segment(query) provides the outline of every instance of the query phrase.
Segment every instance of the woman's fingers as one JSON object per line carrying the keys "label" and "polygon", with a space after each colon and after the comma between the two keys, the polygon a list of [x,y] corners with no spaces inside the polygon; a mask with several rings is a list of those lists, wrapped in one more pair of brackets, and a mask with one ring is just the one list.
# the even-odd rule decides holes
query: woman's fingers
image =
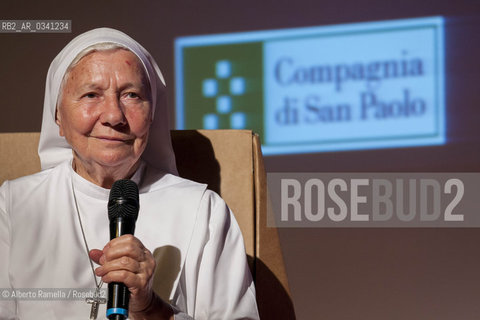
{"label": "woman's fingers", "polygon": [[102,251],[98,250],[90,250],[90,256],[93,260],[102,265],[95,270],[96,274],[101,277],[104,282],[122,282],[133,291],[140,290],[148,290],[149,282],[154,272],[155,266],[155,261],[150,251],[144,247],[141,241],[131,235],[125,235],[118,238],[113,239],[106,245]]}
{"label": "woman's fingers", "polygon": [[90,259],[92,259],[95,263],[100,264],[99,259],[100,261],[100,257],[103,255],[103,251],[98,249],[92,249],[91,251],[90,249],[89,255]]}
{"label": "woman's fingers", "polygon": [[97,276],[103,276],[109,272],[117,270],[121,270],[128,271],[134,273],[139,273],[141,270],[141,263],[138,261],[131,258],[127,256],[124,256],[114,260],[106,262],[102,266],[97,268],[95,272]]}
{"label": "woman's fingers", "polygon": [[145,248],[141,241],[132,235],[125,235],[112,240],[101,250],[91,250],[89,254],[90,258],[101,265],[94,272],[101,277],[103,281],[107,283],[114,282],[120,282],[125,284],[131,293],[129,305],[132,313],[140,313],[145,311],[153,304],[154,298],[159,299],[152,290],[152,281],[156,263],[151,252]]}
{"label": "woman's fingers", "polygon": [[120,282],[124,284],[132,293],[136,293],[138,291],[147,290],[149,282],[149,279],[145,273],[141,273],[137,274],[124,270],[115,270],[108,273],[102,276],[102,280],[106,283],[115,282]]}
{"label": "woman's fingers", "polygon": [[[140,240],[131,235],[124,235],[111,241],[103,248],[103,258],[106,262],[114,260],[124,256],[127,256],[133,259],[138,261],[142,261],[146,260],[149,252],[143,245]],[[102,260],[99,261],[102,262]]]}

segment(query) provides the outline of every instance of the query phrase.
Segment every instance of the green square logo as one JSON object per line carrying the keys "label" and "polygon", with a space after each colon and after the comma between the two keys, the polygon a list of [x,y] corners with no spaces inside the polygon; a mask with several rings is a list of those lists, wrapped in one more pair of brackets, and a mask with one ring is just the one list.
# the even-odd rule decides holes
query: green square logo
{"label": "green square logo", "polygon": [[181,122],[181,129],[250,129],[263,136],[263,59],[261,42],[228,45],[200,46],[184,47],[181,52],[182,58],[182,68],[180,84],[177,88],[182,88],[183,109],[181,113],[177,112],[177,117],[183,117],[177,120],[177,124]]}

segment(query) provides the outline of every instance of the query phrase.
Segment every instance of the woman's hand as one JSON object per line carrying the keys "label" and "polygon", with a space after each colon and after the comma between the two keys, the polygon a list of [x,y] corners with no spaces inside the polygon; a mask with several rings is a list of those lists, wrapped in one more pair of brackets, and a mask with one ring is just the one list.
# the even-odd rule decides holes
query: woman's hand
{"label": "woman's hand", "polygon": [[151,318],[160,319],[168,319],[173,316],[173,312],[170,307],[153,292],[152,286],[153,276],[156,264],[152,254],[149,250],[145,248],[141,241],[132,235],[124,235],[110,241],[102,250],[95,249],[91,250],[89,255],[92,260],[101,266],[95,269],[96,275],[102,278],[105,283],[116,282],[124,283],[130,292],[129,315],[130,319],[147,319]]}

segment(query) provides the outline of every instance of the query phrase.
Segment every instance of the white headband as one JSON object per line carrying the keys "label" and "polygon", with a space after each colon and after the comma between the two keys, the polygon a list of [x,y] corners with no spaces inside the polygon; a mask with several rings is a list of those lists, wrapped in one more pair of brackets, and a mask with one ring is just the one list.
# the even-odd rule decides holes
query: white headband
{"label": "white headband", "polygon": [[40,157],[42,170],[53,167],[67,159],[72,159],[72,149],[65,139],[59,135],[59,129],[55,121],[56,105],[62,80],[71,63],[80,52],[91,45],[108,42],[118,44],[128,49],[137,56],[145,68],[152,92],[152,114],[154,118],[150,128],[150,133],[148,143],[142,157],[150,165],[169,173],[177,174],[174,155],[171,143],[168,121],[168,115],[166,101],[165,83],[162,73],[153,58],[140,44],[124,33],[110,28],[97,28],[84,33],[73,39],[55,58],[51,64],[47,75],[44,104],[42,126],[38,151]]}

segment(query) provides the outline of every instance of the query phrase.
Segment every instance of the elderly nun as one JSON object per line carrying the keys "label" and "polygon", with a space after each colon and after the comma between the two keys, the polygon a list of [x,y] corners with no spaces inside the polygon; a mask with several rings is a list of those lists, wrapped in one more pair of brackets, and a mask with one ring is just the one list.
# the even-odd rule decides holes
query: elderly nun
{"label": "elderly nun", "polygon": [[[109,282],[123,282],[130,292],[129,319],[258,319],[254,285],[248,267],[241,233],[232,213],[221,198],[203,185],[178,177],[170,139],[165,101],[165,83],[159,68],[149,53],[133,39],[121,32],[106,27],[89,31],[73,39],[52,62],[47,77],[42,127],[39,148],[42,171],[36,174],[5,182],[0,189],[0,288],[6,288],[10,297],[0,299],[0,319],[92,319],[96,317],[91,311],[92,305],[100,304],[99,318],[105,318],[106,309],[100,298],[89,299],[85,292],[101,292]],[[139,185],[140,208],[134,236],[126,235],[110,241],[108,218],[106,212],[109,190],[114,182],[120,179],[131,179]],[[23,298],[14,292],[30,295],[30,299]]]}

